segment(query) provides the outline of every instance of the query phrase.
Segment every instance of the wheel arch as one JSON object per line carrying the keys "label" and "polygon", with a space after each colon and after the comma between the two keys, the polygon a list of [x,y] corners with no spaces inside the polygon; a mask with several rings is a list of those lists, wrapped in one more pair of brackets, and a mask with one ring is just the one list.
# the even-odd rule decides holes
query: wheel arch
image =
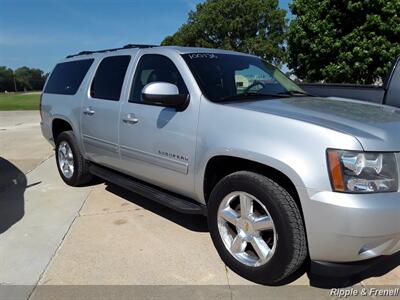
{"label": "wheel arch", "polygon": [[205,167],[203,179],[203,192],[205,203],[207,204],[210,194],[215,185],[224,177],[232,173],[245,170],[254,172],[265,176],[275,181],[288,191],[296,202],[302,215],[303,215],[303,210],[300,198],[300,193],[297,187],[296,183],[298,183],[300,179],[289,175],[280,168],[256,161],[250,159],[232,156],[222,155],[216,155],[209,159]]}
{"label": "wheel arch", "polygon": [[55,143],[59,134],[65,131],[70,131],[68,130],[74,131],[72,124],[70,121],[64,118],[60,117],[54,117],[52,121],[51,126],[52,132],[52,136]]}

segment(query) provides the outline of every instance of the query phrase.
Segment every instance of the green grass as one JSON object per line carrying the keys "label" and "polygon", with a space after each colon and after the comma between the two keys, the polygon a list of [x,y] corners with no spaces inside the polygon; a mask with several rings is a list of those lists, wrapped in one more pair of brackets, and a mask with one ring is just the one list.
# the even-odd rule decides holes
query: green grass
{"label": "green grass", "polygon": [[27,93],[10,93],[6,94],[4,93],[0,93],[0,111],[21,110],[38,110],[39,108],[40,96],[40,92],[29,92]]}

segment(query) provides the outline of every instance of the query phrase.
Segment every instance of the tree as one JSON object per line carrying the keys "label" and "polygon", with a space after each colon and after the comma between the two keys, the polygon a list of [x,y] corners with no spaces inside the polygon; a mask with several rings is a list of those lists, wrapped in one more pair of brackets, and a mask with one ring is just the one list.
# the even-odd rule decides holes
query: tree
{"label": "tree", "polygon": [[46,77],[44,75],[43,71],[39,69],[29,68],[25,66],[15,70],[15,75],[17,83],[18,89],[19,90],[40,90],[42,89],[45,82]]}
{"label": "tree", "polygon": [[18,90],[32,90],[31,80],[31,73],[29,68],[27,67],[22,67],[15,70],[15,72],[16,81],[17,81]]}
{"label": "tree", "polygon": [[37,91],[42,89],[46,80],[48,74],[44,74],[43,70],[33,68],[23,67],[19,68],[14,71],[11,69],[4,66],[0,66],[0,92],[9,91],[15,91],[15,83],[18,91],[33,90]]}
{"label": "tree", "polygon": [[298,77],[310,81],[316,81],[358,83],[373,83],[385,77],[393,60],[400,54],[400,0],[347,0],[343,1],[329,0],[294,0],[291,6],[292,13],[297,16],[290,24],[288,35],[289,66]]}
{"label": "tree", "polygon": [[208,0],[203,3],[198,4],[195,11],[190,12],[187,22],[180,27],[176,33],[165,38],[161,45],[172,45],[216,48],[246,52],[258,55],[271,62],[279,64],[284,60],[285,54],[284,42],[287,25],[285,17],[286,11],[278,7],[278,0]]}
{"label": "tree", "polygon": [[0,66],[0,91],[14,91],[15,87],[14,86],[14,75],[13,70],[10,69],[4,66]]}
{"label": "tree", "polygon": [[35,68],[31,68],[30,71],[31,75],[30,76],[30,84],[32,88],[32,90],[39,91],[37,90],[42,90],[46,79],[47,77],[42,70]]}

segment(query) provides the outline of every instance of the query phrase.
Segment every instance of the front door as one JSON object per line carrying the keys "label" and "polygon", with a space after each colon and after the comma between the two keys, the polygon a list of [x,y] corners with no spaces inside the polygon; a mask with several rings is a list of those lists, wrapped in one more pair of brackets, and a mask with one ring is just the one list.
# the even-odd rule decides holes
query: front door
{"label": "front door", "polygon": [[187,87],[176,65],[167,56],[155,54],[145,54],[140,57],[135,73],[128,101],[123,102],[121,110],[120,133],[120,144],[121,166],[126,173],[156,185],[191,197],[193,190],[193,168],[195,160],[195,153],[196,133],[199,103],[193,97],[185,111],[179,112],[172,108],[146,104],[142,102],[141,93],[144,86],[152,82],[166,82],[174,84],[178,87],[180,94],[188,93]]}
{"label": "front door", "polygon": [[128,55],[120,55],[118,56],[112,56],[104,58],[99,64],[88,93],[83,101],[81,110],[82,116],[82,138],[85,151],[89,159],[95,162],[112,167],[119,163],[118,142],[118,131],[120,102],[121,93],[126,73],[131,57]]}

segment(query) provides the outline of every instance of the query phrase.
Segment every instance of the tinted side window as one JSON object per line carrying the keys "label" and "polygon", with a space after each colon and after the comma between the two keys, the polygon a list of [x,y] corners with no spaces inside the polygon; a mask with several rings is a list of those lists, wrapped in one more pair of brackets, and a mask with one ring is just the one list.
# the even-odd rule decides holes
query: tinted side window
{"label": "tinted side window", "polygon": [[95,59],[87,59],[85,60],[80,60],[61,63],[57,64],[50,76],[45,88],[44,93],[60,94],[69,95],[75,95],[83,80],[94,60]]}
{"label": "tinted side window", "polygon": [[130,61],[130,56],[126,55],[127,56],[115,56],[104,58],[101,62],[97,70],[94,78],[91,85],[90,94],[93,98],[110,100],[119,101],[126,71]]}
{"label": "tinted side window", "polygon": [[152,55],[143,55],[140,60],[137,67],[130,95],[129,102],[142,102],[141,92],[144,86],[152,82],[165,82],[175,84],[178,88],[180,94],[184,94],[188,93],[186,86],[178,70],[172,61],[168,58],[164,56],[160,55]]}

